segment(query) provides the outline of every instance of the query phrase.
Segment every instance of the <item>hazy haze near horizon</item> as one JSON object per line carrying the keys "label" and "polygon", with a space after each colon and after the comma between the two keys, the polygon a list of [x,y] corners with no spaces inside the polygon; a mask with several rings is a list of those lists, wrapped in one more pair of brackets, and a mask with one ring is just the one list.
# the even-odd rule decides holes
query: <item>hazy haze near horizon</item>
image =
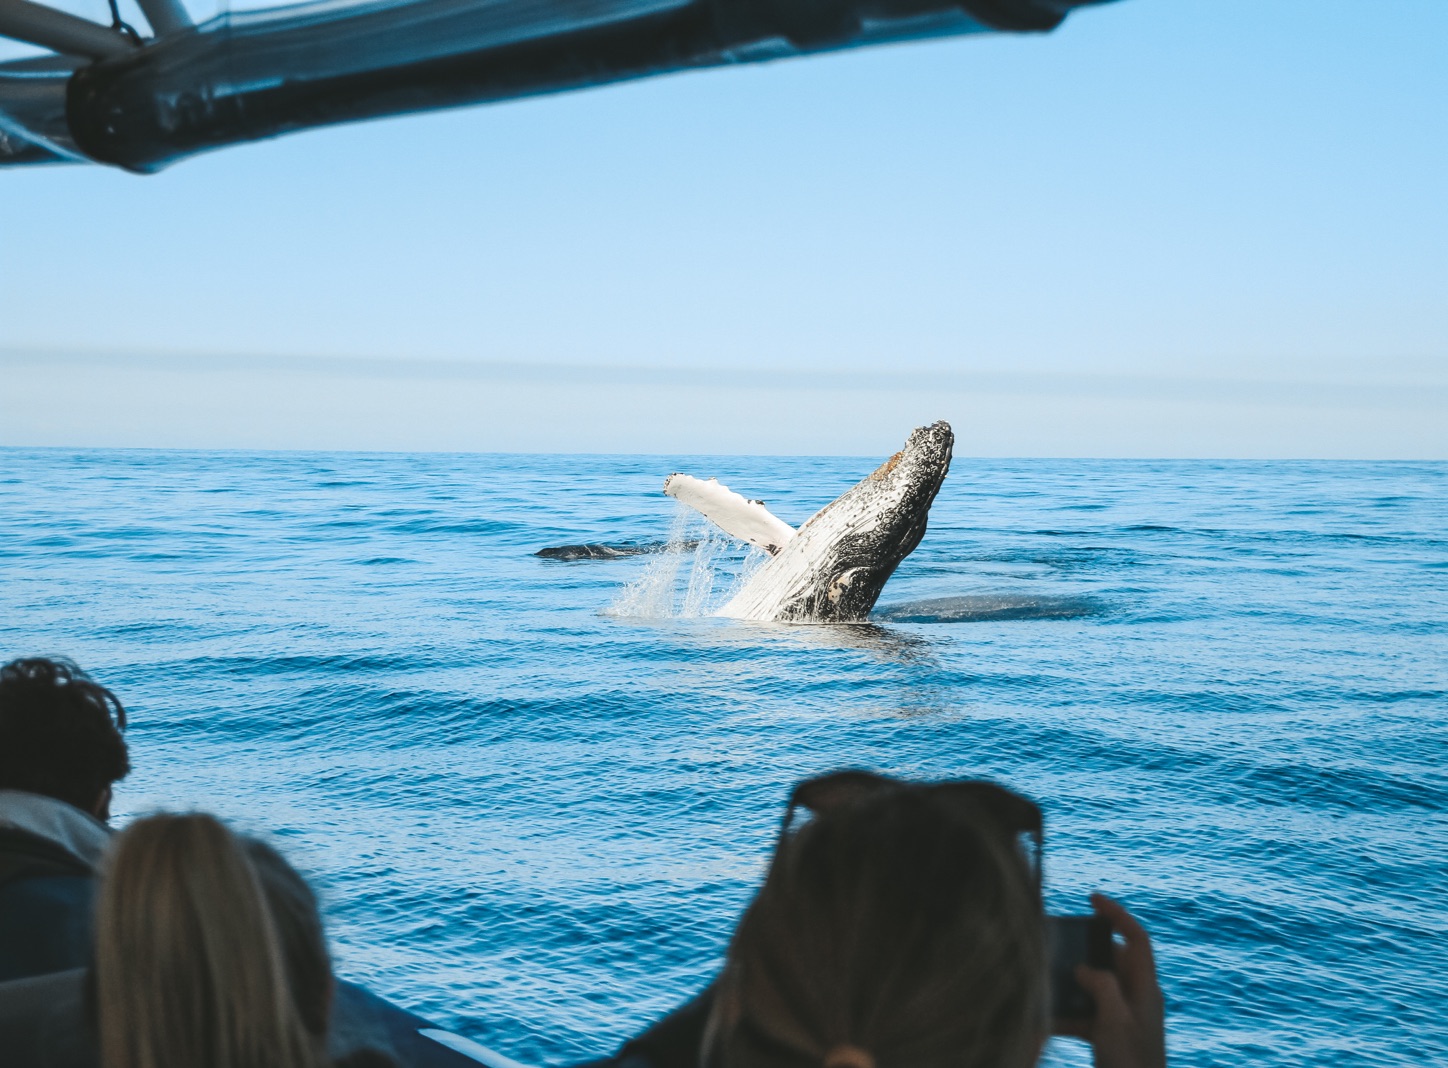
{"label": "hazy haze near horizon", "polygon": [[1394,5],[1392,24],[1364,3],[1127,0],[1077,12],[1049,37],[969,38],[663,78],[594,91],[315,132],[195,158],[150,179],[86,167],[0,174],[0,444],[622,452],[880,453],[896,447],[912,425],[943,417],[955,423],[962,455],[1448,457],[1448,6],[1421,0]]}

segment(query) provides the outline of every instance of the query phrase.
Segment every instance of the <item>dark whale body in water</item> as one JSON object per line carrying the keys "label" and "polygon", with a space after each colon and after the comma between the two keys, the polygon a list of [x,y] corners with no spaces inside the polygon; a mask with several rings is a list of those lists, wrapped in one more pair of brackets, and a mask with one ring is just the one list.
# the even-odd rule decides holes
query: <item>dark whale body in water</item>
{"label": "dark whale body in water", "polygon": [[543,548],[532,554],[540,558],[567,561],[610,559],[673,551],[693,551],[700,543],[696,540],[678,542],[623,543],[617,544],[586,543]]}
{"label": "dark whale body in water", "polygon": [[1100,615],[1106,608],[1098,599],[1087,596],[1011,594],[982,594],[944,597],[892,605],[879,606],[871,615],[873,620],[902,623],[946,623],[1057,619],[1073,619]]}

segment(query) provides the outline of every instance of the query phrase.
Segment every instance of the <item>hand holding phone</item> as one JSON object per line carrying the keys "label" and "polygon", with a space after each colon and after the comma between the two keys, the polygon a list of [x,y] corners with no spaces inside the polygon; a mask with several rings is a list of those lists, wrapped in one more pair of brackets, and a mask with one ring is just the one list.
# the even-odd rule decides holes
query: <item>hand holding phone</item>
{"label": "hand holding phone", "polygon": [[1081,1027],[1078,1021],[1056,1021],[1055,1034],[1073,1034],[1088,1040],[1092,1044],[1095,1068],[1166,1068],[1164,1001],[1157,976],[1150,937],[1140,923],[1121,904],[1102,894],[1092,895],[1094,919],[1105,922],[1112,936],[1119,936],[1122,942],[1110,945],[1113,968],[1106,970],[1084,962],[1075,966],[1075,979],[1094,1002],[1095,1012]]}
{"label": "hand holding phone", "polygon": [[1109,920],[1096,915],[1047,916],[1047,930],[1049,951],[1052,1033],[1084,1036],[1096,1012],[1095,1001],[1091,994],[1077,979],[1077,967],[1081,965],[1107,971],[1114,970],[1112,931]]}

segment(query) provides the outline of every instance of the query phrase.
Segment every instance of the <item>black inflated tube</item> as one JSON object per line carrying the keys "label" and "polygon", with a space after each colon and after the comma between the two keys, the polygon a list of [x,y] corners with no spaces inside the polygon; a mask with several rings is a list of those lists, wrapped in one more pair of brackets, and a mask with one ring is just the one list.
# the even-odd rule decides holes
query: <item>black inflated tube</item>
{"label": "black inflated tube", "polygon": [[560,91],[672,71],[893,40],[987,29],[1042,31],[1056,27],[1069,9],[1097,0],[657,0],[414,0],[347,7],[320,5],[225,17],[154,43],[132,55],[77,70],[67,89],[66,116],[77,147],[93,159],[148,173],[196,152],[322,125]]}

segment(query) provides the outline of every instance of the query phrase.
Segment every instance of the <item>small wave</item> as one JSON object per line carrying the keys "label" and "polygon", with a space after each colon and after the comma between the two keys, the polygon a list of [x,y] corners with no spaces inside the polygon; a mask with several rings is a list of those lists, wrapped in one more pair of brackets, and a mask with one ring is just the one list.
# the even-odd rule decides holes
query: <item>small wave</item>
{"label": "small wave", "polygon": [[442,662],[428,653],[364,653],[349,654],[297,653],[278,655],[257,655],[251,654],[199,656],[188,658],[185,662],[186,670],[199,672],[214,671],[230,676],[263,678],[281,675],[354,678],[360,675],[401,671],[424,671],[437,669]]}
{"label": "small wave", "polygon": [[878,607],[872,615],[875,620],[905,623],[945,623],[1011,620],[1073,619],[1099,615],[1105,611],[1105,606],[1097,599],[1085,596],[1047,595],[986,594],[943,597]]}
{"label": "small wave", "polygon": [[441,517],[420,517],[390,524],[390,531],[401,534],[484,535],[507,533],[517,528],[515,524],[501,521],[485,519],[452,519]]}

